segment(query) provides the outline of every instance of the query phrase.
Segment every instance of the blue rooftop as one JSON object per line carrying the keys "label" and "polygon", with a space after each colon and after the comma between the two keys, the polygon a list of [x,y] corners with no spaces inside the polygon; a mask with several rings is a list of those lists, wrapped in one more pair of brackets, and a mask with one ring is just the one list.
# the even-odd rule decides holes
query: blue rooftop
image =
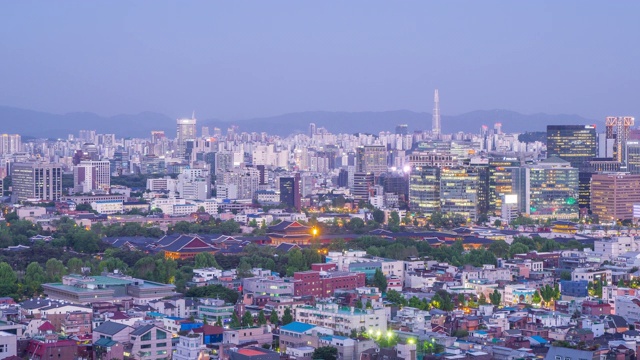
{"label": "blue rooftop", "polygon": [[537,342],[541,344],[546,344],[548,343],[547,340],[546,340],[540,336],[536,335],[530,337],[535,340]]}
{"label": "blue rooftop", "polygon": [[288,324],[281,327],[281,330],[284,330],[299,333],[303,333],[317,326],[309,324],[308,324],[300,322],[293,322]]}

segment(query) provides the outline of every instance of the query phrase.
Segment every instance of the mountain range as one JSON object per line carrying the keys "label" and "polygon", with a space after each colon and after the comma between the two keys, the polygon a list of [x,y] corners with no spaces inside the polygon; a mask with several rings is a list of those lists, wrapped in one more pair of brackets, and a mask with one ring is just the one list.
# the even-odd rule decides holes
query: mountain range
{"label": "mountain range", "polygon": [[[169,138],[174,138],[176,130],[175,119],[160,113],[146,112],[135,114],[125,114],[107,117],[88,112],[78,112],[62,114],[49,113],[4,106],[0,106],[0,133],[16,133],[26,137],[49,138],[66,138],[67,134],[77,134],[80,129],[94,129],[99,133],[114,133],[119,137],[149,137],[151,130],[164,130]],[[323,127],[333,133],[369,133],[376,134],[382,131],[394,132],[397,124],[407,124],[410,132],[417,130],[429,130],[431,126],[431,114],[406,110],[396,110],[379,112],[338,112],[322,111],[290,113],[274,116],[231,121],[214,119],[198,120],[198,134],[201,126],[220,127],[224,133],[229,126],[237,125],[240,132],[263,132],[283,136],[295,133],[308,133],[309,123],[315,123],[317,127]],[[496,121],[502,123],[502,130],[507,133],[546,130],[546,125],[599,124],[604,122],[585,118],[578,115],[552,115],[543,113],[533,114],[524,114],[507,110],[479,110],[452,116],[442,115],[442,133],[465,132],[479,132],[482,125],[487,125],[491,128]]]}

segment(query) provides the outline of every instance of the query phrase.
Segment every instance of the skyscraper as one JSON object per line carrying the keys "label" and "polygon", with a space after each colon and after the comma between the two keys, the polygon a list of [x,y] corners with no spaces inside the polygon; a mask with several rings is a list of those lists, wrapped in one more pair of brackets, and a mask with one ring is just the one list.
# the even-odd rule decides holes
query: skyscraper
{"label": "skyscraper", "polygon": [[184,158],[186,153],[186,141],[192,139],[196,138],[196,118],[188,119],[184,118],[182,119],[177,119],[177,134],[176,155],[173,157],[180,158]]}
{"label": "skyscraper", "polygon": [[13,201],[37,200],[54,201],[58,201],[62,194],[62,169],[59,165],[53,164],[31,163],[16,163],[11,166],[12,187],[13,191],[12,196]]}
{"label": "skyscraper", "polygon": [[356,159],[356,172],[361,173],[372,173],[376,177],[388,171],[387,158],[387,151],[385,146],[379,145],[365,145],[357,148]]}
{"label": "skyscraper", "polygon": [[312,137],[316,134],[316,124],[314,123],[310,123],[309,126],[309,136]]}
{"label": "skyscraper", "polygon": [[21,151],[22,147],[21,136],[17,134],[0,134],[0,155],[17,153]]}
{"label": "skyscraper", "polygon": [[440,173],[440,188],[441,208],[443,213],[454,214],[462,216],[466,219],[476,220],[478,213],[478,188],[479,180],[478,173],[470,168],[443,168]]}
{"label": "skyscraper", "polygon": [[435,89],[434,96],[434,108],[432,116],[432,133],[435,137],[439,137],[441,133],[441,122],[439,104],[439,98],[438,89]]}
{"label": "skyscraper", "polygon": [[281,177],[279,181],[280,183],[280,202],[285,205],[290,209],[300,210],[301,206],[300,195],[301,197],[300,188],[300,174],[296,173],[293,177]]}
{"label": "skyscraper", "polygon": [[597,156],[597,144],[596,129],[595,125],[547,125],[547,157],[556,156],[566,161],[570,162],[572,167],[579,168],[589,161]]}
{"label": "skyscraper", "polygon": [[417,166],[411,168],[409,180],[409,206],[412,211],[421,211],[429,215],[440,210],[440,169],[436,167],[423,167]]}

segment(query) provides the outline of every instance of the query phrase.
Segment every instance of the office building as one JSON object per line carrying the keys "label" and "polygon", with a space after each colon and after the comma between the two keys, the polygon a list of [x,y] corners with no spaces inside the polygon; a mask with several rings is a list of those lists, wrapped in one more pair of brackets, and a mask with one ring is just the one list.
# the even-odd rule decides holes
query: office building
{"label": "office building", "polygon": [[440,210],[440,169],[436,167],[412,167],[409,179],[409,206],[412,211],[420,211],[429,215]]}
{"label": "office building", "polygon": [[640,203],[640,175],[636,174],[622,173],[608,173],[606,174],[593,174],[591,180],[591,210],[593,215],[598,217],[600,221],[607,221],[630,220],[633,218],[633,205]]}
{"label": "office building", "polygon": [[632,174],[640,174],[640,140],[628,140],[627,143],[627,171]]}
{"label": "office building", "polygon": [[596,129],[595,125],[547,125],[547,157],[558,157],[570,163],[572,167],[578,168],[588,161],[597,156],[597,148]]}
{"label": "office building", "polygon": [[62,169],[59,165],[38,163],[16,163],[11,166],[12,186],[13,191],[12,195],[13,201],[37,200],[54,201],[58,201],[62,194]]}
{"label": "office building", "polygon": [[286,205],[290,209],[300,210],[301,206],[300,179],[300,174],[296,173],[293,177],[281,177],[279,181],[280,181],[280,202]]}
{"label": "office building", "polygon": [[110,188],[110,162],[105,160],[106,161],[82,161],[74,167],[74,192],[79,193],[89,193],[96,190],[99,190],[107,192]]}
{"label": "office building", "polygon": [[388,171],[387,158],[387,151],[385,146],[379,145],[369,145],[358,147],[356,153],[356,172],[363,173],[372,173],[376,177]]}
{"label": "office building", "polygon": [[440,189],[441,209],[443,213],[459,215],[467,219],[476,220],[477,216],[477,204],[478,200],[477,191],[479,180],[478,174],[472,170],[467,168],[443,168],[440,173]]}
{"label": "office building", "polygon": [[176,158],[185,158],[186,154],[186,146],[187,140],[192,140],[196,138],[196,118],[189,119],[183,118],[185,119],[177,119],[177,139],[176,148],[174,156]]}
{"label": "office building", "polygon": [[[526,169],[521,166],[520,160],[511,158],[502,158],[500,159],[490,159],[486,174],[479,171],[479,176],[487,178],[486,200],[485,200],[487,212],[492,214],[501,215],[502,205],[502,200],[504,196],[513,194],[517,195],[518,201],[518,211],[525,213],[527,212],[526,200],[528,197],[526,185]],[[484,192],[486,189],[480,189]]]}
{"label": "office building", "polygon": [[361,201],[368,202],[373,193],[375,183],[374,182],[374,173],[362,173],[358,172],[353,175],[353,185],[352,194],[354,199],[357,203]]}
{"label": "office building", "polygon": [[578,205],[579,191],[579,182],[578,169],[571,167],[570,163],[557,157],[552,157],[544,160],[537,164],[528,166],[527,169],[527,177],[529,204],[527,213],[533,218],[548,219],[575,219],[579,217],[579,209]]}

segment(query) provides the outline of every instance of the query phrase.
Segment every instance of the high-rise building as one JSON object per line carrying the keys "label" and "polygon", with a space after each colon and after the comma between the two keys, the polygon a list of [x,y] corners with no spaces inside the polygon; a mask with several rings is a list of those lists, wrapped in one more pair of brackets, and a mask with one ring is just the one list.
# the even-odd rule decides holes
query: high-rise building
{"label": "high-rise building", "polygon": [[412,211],[420,211],[426,214],[432,214],[440,210],[440,169],[436,167],[412,167],[411,170],[409,180],[409,206]]}
{"label": "high-rise building", "polygon": [[201,131],[201,136],[202,138],[206,138],[210,137],[209,127],[207,126],[202,126]]}
{"label": "high-rise building", "polygon": [[640,175],[636,174],[622,173],[608,173],[606,174],[593,174],[591,180],[591,210],[593,215],[597,217],[601,221],[614,221],[631,220],[633,217],[633,204],[640,204]]}
{"label": "high-rise building", "polygon": [[353,179],[352,194],[355,201],[357,203],[361,201],[368,202],[373,194],[375,182],[374,181],[374,174],[370,173],[356,172],[353,175]]}
{"label": "high-rise building", "polygon": [[187,140],[191,140],[196,138],[196,118],[188,119],[184,118],[182,119],[177,119],[177,134],[176,155],[173,157],[180,158],[184,158],[186,155],[186,144]]}
{"label": "high-rise building", "polygon": [[0,134],[0,155],[17,153],[22,151],[21,136],[17,134]]}
{"label": "high-rise building", "polygon": [[640,140],[628,140],[627,143],[627,171],[633,174],[640,174]]}
{"label": "high-rise building", "polygon": [[91,143],[95,143],[96,137],[96,131],[94,130],[80,130],[79,133],[79,140],[83,142]]}
{"label": "high-rise building", "polygon": [[12,198],[14,202],[19,201],[32,200],[58,201],[62,194],[62,169],[59,165],[53,164],[31,163],[16,163],[11,166],[12,188]]}
{"label": "high-rise building", "polygon": [[597,156],[597,142],[596,129],[595,125],[547,125],[547,157],[555,156],[569,162],[573,168],[579,168],[589,161]]}
{"label": "high-rise building", "polygon": [[401,125],[397,125],[395,129],[395,134],[399,135],[403,135],[403,136],[408,134],[408,125],[406,124],[399,124]]}
{"label": "high-rise building", "polygon": [[527,166],[527,177],[529,204],[527,213],[533,218],[546,219],[553,219],[567,220],[574,219],[579,217],[579,208],[578,204],[579,194],[579,178],[578,169],[571,167],[570,163],[557,157],[550,157],[537,164]]}
{"label": "high-rise building", "polygon": [[500,215],[502,208],[502,200],[505,195],[517,195],[518,201],[518,209],[523,213],[527,212],[526,200],[527,196],[526,183],[526,170],[521,165],[520,160],[513,158],[503,158],[499,159],[491,159],[487,170],[489,174],[486,174],[488,180],[487,187],[487,212]]}
{"label": "high-rise building", "polygon": [[365,146],[361,146],[357,148],[356,157],[356,172],[361,173],[372,173],[376,177],[388,171],[387,158],[387,151],[385,146],[379,145],[367,145]]}
{"label": "high-rise building", "polygon": [[108,192],[110,188],[110,175],[111,171],[110,166],[110,161],[82,161],[74,167],[74,191],[77,193],[88,193],[97,190]]}
{"label": "high-rise building", "polygon": [[316,124],[314,123],[310,123],[309,126],[309,137],[314,137],[312,136],[316,134]]}
{"label": "high-rise building", "polygon": [[296,173],[293,177],[282,177],[279,179],[280,185],[280,202],[286,205],[290,209],[300,210],[301,206],[300,178],[300,174]]}
{"label": "high-rise building", "polygon": [[478,174],[471,169],[467,168],[443,168],[440,173],[440,189],[441,211],[446,214],[453,214],[463,216],[465,219],[476,220],[478,213],[478,187],[479,179]]}
{"label": "high-rise building", "polygon": [[438,89],[436,89],[434,93],[434,108],[432,116],[432,135],[435,137],[439,137],[441,133],[441,120],[440,116],[439,97]]}
{"label": "high-rise building", "polygon": [[626,154],[627,148],[627,142],[629,139],[629,135],[630,127],[634,125],[634,118],[629,116],[622,116],[618,117],[612,116],[606,118],[605,126],[606,130],[606,139],[615,139],[613,149],[613,156],[616,160],[626,166],[627,158]]}

